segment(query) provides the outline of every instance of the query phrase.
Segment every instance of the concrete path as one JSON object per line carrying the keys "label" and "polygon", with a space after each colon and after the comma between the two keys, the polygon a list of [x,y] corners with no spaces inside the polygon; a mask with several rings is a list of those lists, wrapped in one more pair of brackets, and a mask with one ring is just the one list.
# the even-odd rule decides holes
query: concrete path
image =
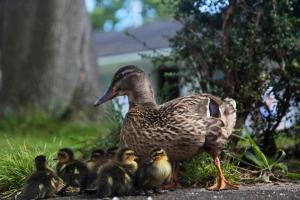
{"label": "concrete path", "polygon": [[[115,200],[186,200],[184,199],[191,200],[246,200],[300,200],[300,184],[292,183],[271,183],[265,184],[258,184],[250,186],[240,186],[240,190],[234,191],[222,191],[214,192],[208,191],[203,188],[190,188],[178,189],[175,191],[160,195],[155,195],[150,197],[142,196],[137,196],[121,197],[109,198]],[[86,196],[71,196],[73,197],[68,197],[52,198],[52,200],[65,200],[92,199],[96,199]]]}

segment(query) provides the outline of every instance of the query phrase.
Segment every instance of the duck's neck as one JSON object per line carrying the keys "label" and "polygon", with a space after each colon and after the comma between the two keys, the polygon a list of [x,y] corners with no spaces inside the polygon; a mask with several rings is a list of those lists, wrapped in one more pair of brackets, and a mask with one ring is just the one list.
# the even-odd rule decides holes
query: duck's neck
{"label": "duck's neck", "polygon": [[141,80],[136,80],[136,82],[135,86],[131,92],[128,95],[129,104],[130,106],[135,105],[151,105],[156,107],[157,105],[156,101],[155,100],[154,95],[150,81],[148,78],[145,78]]}

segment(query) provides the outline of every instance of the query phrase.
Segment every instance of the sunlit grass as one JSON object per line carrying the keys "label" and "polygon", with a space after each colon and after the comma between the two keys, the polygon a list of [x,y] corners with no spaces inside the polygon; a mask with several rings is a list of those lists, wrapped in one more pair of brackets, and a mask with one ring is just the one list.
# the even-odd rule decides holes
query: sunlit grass
{"label": "sunlit grass", "polygon": [[69,147],[75,150],[75,156],[78,158],[82,158],[87,155],[93,148],[102,147],[111,143],[112,131],[117,132],[119,127],[119,123],[104,121],[101,123],[81,122],[67,122],[59,121],[44,113],[35,113],[27,114],[20,117],[8,116],[0,122],[0,178],[0,193],[6,192],[11,193],[21,188],[26,178],[32,173],[34,166],[34,159],[37,155],[42,154],[46,155],[50,166],[54,168],[55,164],[53,158],[59,149],[65,147]]}
{"label": "sunlit grass", "polygon": [[45,148],[37,148],[29,147],[25,144],[16,147],[10,146],[6,151],[7,153],[1,153],[0,160],[0,192],[9,191],[14,191],[20,188],[23,184],[27,176],[32,173],[33,169],[34,159],[36,155],[42,154],[46,155],[48,159],[49,165],[53,167],[53,157],[55,153],[48,150],[45,144]]}

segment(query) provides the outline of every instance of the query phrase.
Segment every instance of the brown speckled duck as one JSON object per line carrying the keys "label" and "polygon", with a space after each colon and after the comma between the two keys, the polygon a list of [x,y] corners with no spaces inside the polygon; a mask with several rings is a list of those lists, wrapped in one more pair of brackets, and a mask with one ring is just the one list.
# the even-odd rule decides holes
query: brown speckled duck
{"label": "brown speckled duck", "polygon": [[117,96],[128,96],[129,104],[129,110],[124,120],[120,135],[120,141],[122,146],[128,146],[132,148],[141,159],[149,157],[150,150],[159,147],[165,150],[174,166],[173,182],[175,187],[178,182],[177,175],[179,162],[192,157],[204,151],[208,152],[212,156],[218,172],[218,180],[209,190],[232,189],[239,189],[225,179],[222,172],[218,156],[226,143],[235,125],[236,119],[236,104],[233,99],[227,98],[223,100],[218,97],[208,94],[193,94],[186,96],[177,98],[161,105],[157,105],[149,79],[143,71],[135,66],[126,66],[121,68],[114,74],[111,85],[106,93],[93,104],[97,106]]}

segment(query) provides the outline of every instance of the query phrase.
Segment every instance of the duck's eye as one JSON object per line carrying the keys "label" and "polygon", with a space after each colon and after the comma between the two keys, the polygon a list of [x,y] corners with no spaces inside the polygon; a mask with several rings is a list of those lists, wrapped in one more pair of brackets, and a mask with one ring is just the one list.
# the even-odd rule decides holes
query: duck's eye
{"label": "duck's eye", "polygon": [[119,75],[118,73],[117,79],[121,79],[125,77],[125,74],[124,73],[120,73]]}

